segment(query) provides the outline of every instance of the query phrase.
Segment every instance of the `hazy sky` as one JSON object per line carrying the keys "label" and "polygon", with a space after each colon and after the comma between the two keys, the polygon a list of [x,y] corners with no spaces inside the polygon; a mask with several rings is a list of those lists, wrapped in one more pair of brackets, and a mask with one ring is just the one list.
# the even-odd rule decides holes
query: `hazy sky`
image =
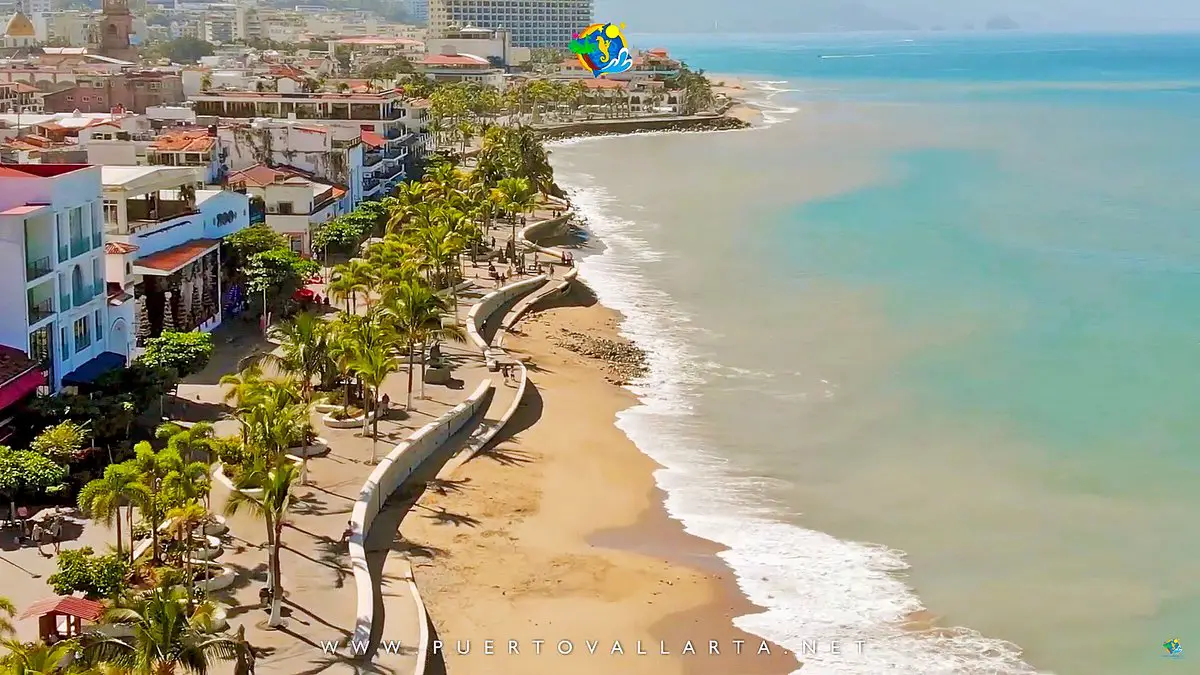
{"label": "hazy sky", "polygon": [[597,20],[626,21],[632,31],[651,32],[711,30],[715,19],[722,32],[769,30],[782,31],[831,30],[839,27],[862,28],[885,28],[889,23],[902,22],[926,28],[936,25],[959,29],[968,23],[982,25],[990,16],[1008,14],[1024,28],[1058,30],[1149,30],[1200,29],[1200,0],[596,0]]}

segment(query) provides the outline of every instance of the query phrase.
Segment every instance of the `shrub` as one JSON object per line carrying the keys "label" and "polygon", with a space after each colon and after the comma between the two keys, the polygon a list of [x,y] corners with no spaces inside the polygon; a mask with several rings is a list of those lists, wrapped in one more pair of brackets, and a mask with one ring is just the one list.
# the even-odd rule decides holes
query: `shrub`
{"label": "shrub", "polygon": [[241,440],[235,437],[221,437],[213,440],[213,448],[217,458],[227,468],[239,465],[244,461],[248,454],[241,442]]}
{"label": "shrub", "polygon": [[90,598],[113,598],[123,589],[130,570],[126,557],[118,553],[103,555],[95,555],[91,546],[78,549],[60,551],[58,559],[58,571],[47,579],[57,594],[66,596],[80,591]]}

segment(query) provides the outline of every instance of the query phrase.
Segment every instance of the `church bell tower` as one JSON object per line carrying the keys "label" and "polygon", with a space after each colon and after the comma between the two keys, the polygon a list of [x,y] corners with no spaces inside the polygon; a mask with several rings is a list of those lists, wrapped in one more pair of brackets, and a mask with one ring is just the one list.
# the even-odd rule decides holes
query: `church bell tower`
{"label": "church bell tower", "polygon": [[119,59],[132,60],[137,56],[131,45],[130,36],[132,32],[133,18],[128,5],[128,0],[103,0],[102,13],[100,24],[100,31],[99,50],[102,55]]}

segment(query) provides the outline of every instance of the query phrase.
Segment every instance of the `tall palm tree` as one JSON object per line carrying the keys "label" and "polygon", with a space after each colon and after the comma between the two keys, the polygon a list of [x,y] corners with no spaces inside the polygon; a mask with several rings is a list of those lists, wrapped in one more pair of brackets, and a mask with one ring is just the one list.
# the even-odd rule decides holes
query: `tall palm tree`
{"label": "tall palm tree", "polygon": [[138,470],[129,464],[110,464],[105,470],[103,476],[87,483],[79,493],[77,501],[80,511],[95,521],[111,526],[115,520],[116,548],[119,552],[122,547],[122,531],[120,508],[122,502],[128,502],[128,521],[130,533],[129,555],[132,563],[133,547],[132,510],[134,504],[148,503],[151,497],[149,487],[140,482]]}
{"label": "tall palm tree", "polygon": [[328,345],[327,341],[329,329],[327,322],[308,312],[304,312],[273,327],[270,335],[281,342],[282,355],[272,353],[264,357],[265,361],[298,378],[301,398],[305,401],[311,401],[312,382],[314,378],[322,375],[329,369]]}
{"label": "tall palm tree", "polygon": [[129,463],[137,473],[139,482],[145,489],[138,491],[138,507],[142,516],[146,520],[151,532],[151,549],[152,559],[156,562],[160,560],[159,539],[159,528],[165,516],[169,495],[165,492],[163,482],[170,473],[180,471],[183,467],[183,460],[175,450],[168,448],[156,452],[148,442],[142,441],[135,446],[136,455]]}
{"label": "tall palm tree", "polygon": [[187,587],[158,587],[146,594],[137,595],[106,611],[101,623],[126,625],[132,632],[131,636],[117,635],[98,629],[85,635],[83,641],[85,658],[91,661],[112,664],[134,675],[173,675],[181,671],[199,675],[207,675],[215,660],[234,660],[238,646],[234,640],[213,630],[214,605],[204,602],[192,608],[187,601],[191,593]]}
{"label": "tall palm tree", "polygon": [[516,247],[516,214],[531,208],[536,203],[534,194],[529,182],[523,178],[505,178],[500,181],[495,189],[501,206],[510,216],[512,227],[512,238],[513,246]]}
{"label": "tall palm tree", "polygon": [[441,318],[446,309],[444,300],[424,284],[410,282],[400,284],[390,289],[384,299],[385,311],[397,337],[404,342],[408,357],[408,383],[406,405],[406,410],[411,410],[415,357],[414,352],[417,341],[433,327],[441,328]]}
{"label": "tall palm tree", "polygon": [[298,469],[294,463],[285,459],[268,468],[266,475],[254,481],[262,495],[251,497],[242,490],[235,490],[226,505],[225,511],[228,516],[247,510],[265,523],[269,552],[268,566],[272,591],[272,604],[268,625],[274,627],[282,624],[281,609],[282,590],[279,553],[281,548],[282,529],[292,504],[292,488],[298,477]]}
{"label": "tall palm tree", "polygon": [[[207,517],[207,510],[195,501],[188,501],[168,511],[166,515],[170,521],[169,534],[183,544],[184,548],[183,562],[187,587],[191,588],[194,584],[191,565],[192,555],[194,548],[193,538],[196,529],[204,523]],[[193,605],[192,594],[188,593],[188,607]],[[205,565],[207,570],[207,561]]]}
{"label": "tall palm tree", "polygon": [[[378,409],[381,387],[387,377],[399,370],[400,364],[389,345],[376,344],[363,346],[357,353],[351,365],[360,380],[370,390],[372,405],[369,412],[364,413],[362,434],[367,434],[368,419],[372,421],[372,462],[377,461],[376,449],[378,436]],[[412,365],[410,361],[409,367],[411,380]]]}

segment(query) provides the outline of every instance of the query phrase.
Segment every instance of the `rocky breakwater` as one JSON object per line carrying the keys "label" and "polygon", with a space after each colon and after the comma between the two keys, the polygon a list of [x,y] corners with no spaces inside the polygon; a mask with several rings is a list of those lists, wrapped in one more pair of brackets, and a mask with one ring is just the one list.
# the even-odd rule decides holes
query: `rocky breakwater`
{"label": "rocky breakwater", "polygon": [[597,337],[569,330],[561,327],[558,333],[551,336],[551,341],[558,346],[584,356],[604,362],[606,373],[606,380],[617,385],[624,385],[646,373],[646,357],[644,351],[628,341]]}
{"label": "rocky breakwater", "polygon": [[687,116],[632,118],[617,120],[595,120],[544,126],[536,129],[543,140],[558,140],[577,137],[599,136],[668,131],[688,132],[740,129],[751,126],[748,122],[729,115],[697,115]]}

